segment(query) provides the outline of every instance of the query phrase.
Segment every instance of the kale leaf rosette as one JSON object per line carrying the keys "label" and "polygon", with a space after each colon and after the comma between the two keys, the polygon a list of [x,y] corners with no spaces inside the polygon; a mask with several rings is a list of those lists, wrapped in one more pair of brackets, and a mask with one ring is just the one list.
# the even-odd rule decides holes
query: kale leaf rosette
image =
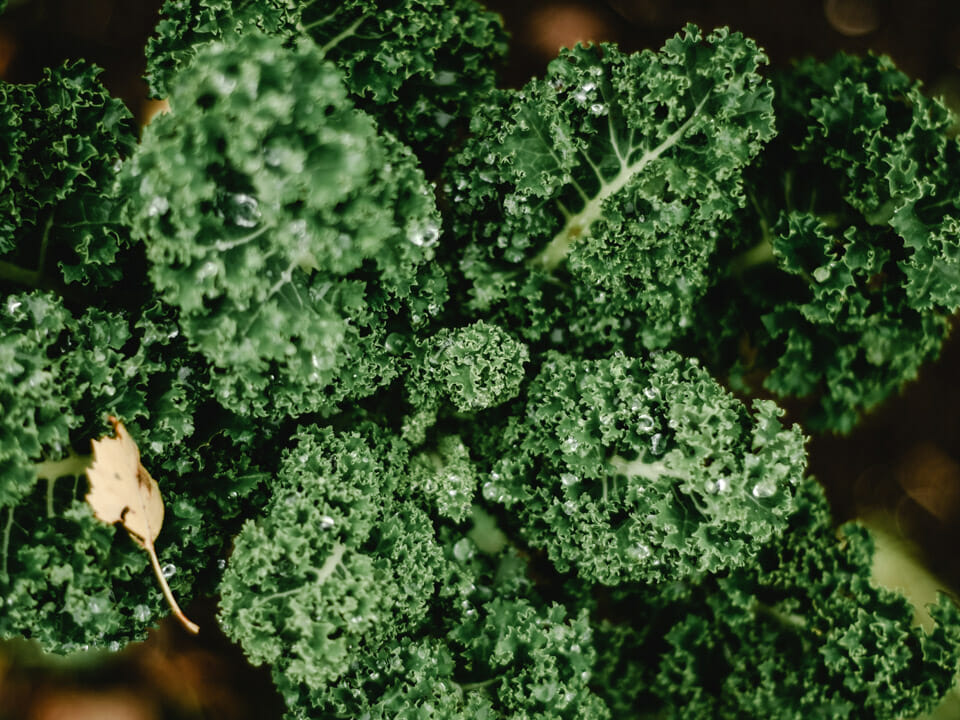
{"label": "kale leaf rosette", "polygon": [[248,34],[236,44],[211,44],[202,50],[169,97],[172,112],[154,119],[124,173],[133,230],[145,242],[151,279],[163,299],[178,308],[180,325],[191,344],[212,363],[211,390],[220,404],[241,414],[257,416],[331,411],[339,400],[367,396],[397,374],[385,343],[388,325],[394,332],[417,326],[439,311],[445,297],[445,284],[430,262],[440,226],[432,191],[410,152],[391,136],[378,134],[372,119],[352,106],[339,73],[312,42],[306,40],[287,50],[277,38]]}

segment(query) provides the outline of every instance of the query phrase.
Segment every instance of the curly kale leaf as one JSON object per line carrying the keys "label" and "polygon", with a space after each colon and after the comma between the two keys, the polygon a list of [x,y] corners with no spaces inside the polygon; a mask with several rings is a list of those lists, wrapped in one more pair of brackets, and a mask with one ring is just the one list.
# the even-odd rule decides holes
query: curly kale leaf
{"label": "curly kale leaf", "polygon": [[[128,418],[148,463],[159,455],[183,453],[183,441],[191,435],[198,394],[189,354],[168,318],[154,308],[135,319],[122,312],[110,313],[94,308],[75,319],[59,300],[44,292],[8,296],[0,320],[0,404],[4,426],[0,434],[0,589],[5,599],[0,636],[32,637],[49,650],[62,653],[91,647],[108,649],[142,636],[151,617],[158,615],[163,601],[149,577],[146,560],[125,534],[96,521],[83,499],[87,484],[81,481],[85,464],[80,456],[89,446],[90,439],[104,434],[104,419],[108,414]],[[189,594],[192,573],[170,581],[180,595]],[[170,538],[157,542],[162,553]],[[171,517],[180,511],[171,506]]]}
{"label": "curly kale leaf", "polygon": [[613,707],[626,716],[641,710],[663,718],[709,717],[714,718],[775,717],[796,720],[813,717],[888,719],[912,717],[931,709],[952,686],[960,653],[960,610],[945,596],[930,610],[938,625],[928,634],[914,624],[912,606],[899,594],[874,586],[869,577],[873,544],[867,531],[858,525],[843,526],[838,540],[822,492],[813,480],[806,480],[798,497],[798,509],[785,533],[761,551],[757,564],[709,579],[702,584],[650,589],[641,596],[629,594],[621,598],[629,618],[643,605],[642,624],[601,623],[601,660],[597,679]]}
{"label": "curly kale leaf", "polygon": [[352,107],[338,71],[307,40],[288,50],[275,38],[248,33],[238,45],[206,45],[169,97],[174,111],[154,120],[124,171],[133,231],[146,243],[150,277],[163,298],[179,309],[179,323],[190,342],[216,367],[209,380],[215,398],[228,409],[247,415],[289,415],[332,410],[341,399],[367,396],[396,375],[396,368],[385,346],[388,323],[395,331],[421,324],[440,310],[446,282],[430,262],[440,225],[431,190],[409,151],[391,137],[378,135],[370,117]]}
{"label": "curly kale leaf", "polygon": [[289,717],[301,719],[320,716],[390,718],[424,718],[464,720],[468,718],[559,720],[610,717],[604,702],[590,687],[595,657],[592,628],[585,610],[570,612],[557,603],[543,602],[525,576],[526,564],[513,550],[481,552],[472,540],[450,526],[440,526],[437,533],[447,562],[429,618],[420,628],[383,643],[369,645],[363,653],[358,653],[338,682],[318,690],[288,697]]}
{"label": "curly kale leaf", "polygon": [[439,411],[452,408],[458,414],[465,415],[497,406],[515,397],[525,376],[524,367],[529,361],[528,347],[497,326],[481,320],[461,328],[444,328],[422,341],[415,340],[405,360],[404,386],[407,400],[413,411],[404,421],[404,435],[413,442],[422,442],[427,429],[436,423]]}
{"label": "curly kale leaf", "polygon": [[431,522],[422,509],[402,496],[406,493],[404,449],[371,429],[372,439],[355,432],[340,434],[320,428],[303,430],[281,462],[272,499],[260,519],[249,521],[235,540],[234,551],[221,584],[221,623],[226,633],[241,644],[253,663],[271,663],[276,684],[284,696],[304,691],[322,691],[345,673],[363,649],[391,640],[423,619],[442,560]]}
{"label": "curly kale leaf", "polygon": [[72,320],[70,313],[55,299],[45,294],[36,293],[27,295],[8,295],[0,312],[0,507],[14,506],[33,489],[37,479],[34,463],[49,453],[59,459],[69,448],[71,431],[79,424],[79,419],[70,407],[70,398],[64,396],[59,363],[51,362],[49,355]]}
{"label": "curly kale leaf", "polygon": [[575,343],[628,349],[633,342],[649,347],[665,345],[689,323],[692,306],[705,289],[707,264],[715,248],[715,225],[742,205],[741,173],[772,133],[772,91],[756,72],[767,60],[751,41],[721,29],[704,38],[692,25],[659,51],[625,55],[612,45],[566,49],[549,66],[546,78],[533,80],[521,90],[497,93],[473,118],[473,136],[448,166],[446,193],[451,203],[453,235],[471,241],[451,263],[460,267],[467,284],[465,301],[474,313],[491,314],[532,341],[549,340],[568,349]]}
{"label": "curly kale leaf", "polygon": [[746,372],[766,371],[765,387],[781,396],[810,398],[817,403],[807,423],[814,428],[849,432],[863,412],[875,406],[916,376],[921,365],[937,355],[947,331],[947,317],[960,307],[960,185],[960,146],[948,133],[953,118],[939,102],[923,96],[919,86],[896,69],[888,58],[839,56],[827,62],[806,61],[776,77],[778,138],[767,147],[747,184],[750,203],[725,230],[724,277],[703,304],[702,321],[696,324],[714,363],[731,370],[734,382],[746,386]]}
{"label": "curly kale leaf", "polygon": [[302,37],[310,37],[346,76],[347,89],[359,106],[377,119],[378,123],[420,153],[439,154],[453,143],[476,107],[494,87],[495,73],[506,52],[505,34],[499,16],[485,11],[475,0],[339,0],[281,0],[230,2],[223,0],[168,0],[161,10],[163,16],[147,46],[148,78],[151,93],[157,97],[174,92],[176,73],[188,64],[204,42],[233,39],[234,35],[260,31],[279,37],[289,44]]}
{"label": "curly kale leaf", "polygon": [[411,462],[409,483],[422,499],[424,505],[439,516],[461,522],[470,516],[478,488],[478,475],[463,441],[458,436],[444,436],[437,441],[435,448],[421,452]]}
{"label": "curly kale leaf", "polygon": [[762,547],[783,530],[792,507],[792,495],[805,467],[804,440],[798,428],[784,429],[778,419],[780,411],[769,401],[755,403],[752,413],[693,362],[672,353],[656,354],[648,362],[618,354],[603,360],[581,360],[550,352],[528,391],[526,407],[507,422],[489,478],[482,489],[484,497],[517,513],[521,534],[533,547],[544,548],[559,571],[574,571],[585,580],[613,585],[625,582],[675,580],[748,564]]}
{"label": "curly kale leaf", "polygon": [[[81,61],[46,70],[42,79],[35,84],[17,85],[0,82],[0,137],[3,141],[0,162],[0,279],[35,289],[60,282],[49,277],[50,268],[56,264],[64,282],[100,286],[115,284],[121,277],[123,264],[135,268],[121,253],[127,243],[119,216],[120,203],[113,189],[118,162],[130,153],[136,141],[136,130],[130,113],[120,101],[111,97],[97,78],[100,70]],[[126,278],[129,287],[133,285],[131,277]]]}

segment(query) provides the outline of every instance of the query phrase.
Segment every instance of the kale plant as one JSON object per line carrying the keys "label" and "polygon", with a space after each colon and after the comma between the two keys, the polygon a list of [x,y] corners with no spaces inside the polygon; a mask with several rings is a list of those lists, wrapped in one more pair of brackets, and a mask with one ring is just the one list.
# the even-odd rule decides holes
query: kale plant
{"label": "kale plant", "polygon": [[[142,637],[169,606],[216,595],[219,625],[254,664],[268,664],[289,718],[531,719],[620,718],[896,718],[927,711],[951,688],[960,655],[960,611],[946,596],[932,607],[932,630],[917,628],[905,598],[872,584],[870,533],[856,523],[835,531],[822,490],[806,472],[805,432],[848,429],[935,357],[958,304],[960,155],[948,112],[883,59],[842,57],[770,72],[762,50],[737,32],[686,27],[656,52],[625,53],[613,45],[574,46],[520,90],[496,86],[506,40],[498,19],[471,0],[373,2],[169,0],[146,51],[150,86],[171,108],[136,135],[129,113],[100,86],[95,68],[72,61],[31,85],[0,85],[0,635],[27,638],[58,654],[117,649]],[[748,397],[758,383],[778,396],[804,398],[813,410],[788,421],[773,400]]]}

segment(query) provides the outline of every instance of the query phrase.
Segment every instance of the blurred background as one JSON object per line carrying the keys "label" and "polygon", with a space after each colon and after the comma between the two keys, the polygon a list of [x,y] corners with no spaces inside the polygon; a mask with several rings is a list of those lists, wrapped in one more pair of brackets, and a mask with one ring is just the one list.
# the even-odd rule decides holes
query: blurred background
{"label": "blurred background", "polygon": [[[512,40],[511,62],[503,83],[516,87],[542,72],[559,47],[582,41],[615,41],[628,50],[658,47],[688,21],[706,28],[727,25],[756,39],[777,66],[803,56],[826,57],[837,51],[888,53],[905,72],[924,81],[926,88],[960,111],[960,4],[954,0],[724,0],[615,0],[580,2],[487,0],[488,7],[501,13]],[[873,413],[848,437],[821,436],[810,441],[810,471],[826,486],[838,522],[859,517],[883,533],[880,574],[886,583],[915,589],[924,583],[960,589],[960,389],[960,336],[955,331],[939,362],[926,368],[904,393]],[[30,646],[16,643],[0,646],[0,720],[130,720],[279,718],[283,709],[266,670],[248,667],[239,650],[215,632],[215,601],[207,599],[185,610],[206,630],[198,638],[188,637],[174,623],[163,623],[147,640],[108,658],[86,658],[81,665],[40,656]],[[143,46],[159,16],[160,0],[12,0],[0,21],[0,80],[29,83],[39,78],[43,67],[82,57],[104,67],[103,82],[143,123],[159,106],[145,97]],[[936,579],[917,580],[925,567]]]}

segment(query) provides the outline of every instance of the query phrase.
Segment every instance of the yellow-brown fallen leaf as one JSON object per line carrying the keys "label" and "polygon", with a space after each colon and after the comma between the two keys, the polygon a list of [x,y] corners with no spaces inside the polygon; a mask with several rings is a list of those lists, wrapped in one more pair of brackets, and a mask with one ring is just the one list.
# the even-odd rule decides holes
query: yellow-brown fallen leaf
{"label": "yellow-brown fallen leaf", "polygon": [[163,523],[164,508],[158,485],[141,463],[138,447],[121,422],[112,416],[108,419],[114,427],[115,436],[92,441],[93,462],[86,470],[90,486],[86,499],[98,519],[109,524],[121,523],[135,542],[147,551],[152,567],[172,612],[186,629],[194,634],[198,633],[198,626],[186,618],[173,596],[159,563],[154,544]]}

